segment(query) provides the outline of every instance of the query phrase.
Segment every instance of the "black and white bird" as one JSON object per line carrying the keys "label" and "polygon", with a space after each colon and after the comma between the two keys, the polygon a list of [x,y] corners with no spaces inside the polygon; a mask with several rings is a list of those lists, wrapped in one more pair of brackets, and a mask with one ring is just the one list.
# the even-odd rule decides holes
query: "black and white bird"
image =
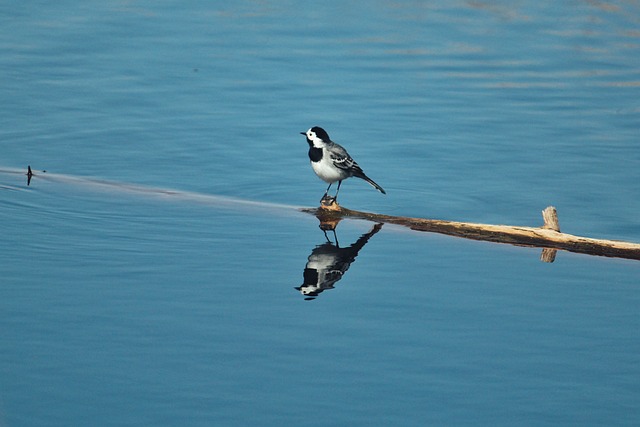
{"label": "black and white bird", "polygon": [[[309,148],[309,156],[312,168],[318,177],[329,184],[321,202],[323,202],[328,198],[333,202],[336,200],[342,181],[351,177],[357,177],[363,179],[383,194],[387,194],[384,189],[366,175],[360,167],[342,146],[332,141],[326,131],[322,127],[315,126],[304,132],[300,133],[306,137]],[[328,193],[333,183],[338,182],[337,192],[333,198],[329,197]]]}
{"label": "black and white bird", "polygon": [[299,291],[309,300],[313,299],[325,290],[329,289],[333,289],[336,282],[342,279],[344,275],[356,258],[361,249],[365,246],[371,237],[377,233],[382,227],[383,223],[378,223],[373,226],[369,232],[364,234],[355,242],[349,246],[344,248],[340,247],[334,228],[335,243],[330,240],[325,232],[326,243],[316,246],[308,258],[303,274],[304,283],[295,289]]}

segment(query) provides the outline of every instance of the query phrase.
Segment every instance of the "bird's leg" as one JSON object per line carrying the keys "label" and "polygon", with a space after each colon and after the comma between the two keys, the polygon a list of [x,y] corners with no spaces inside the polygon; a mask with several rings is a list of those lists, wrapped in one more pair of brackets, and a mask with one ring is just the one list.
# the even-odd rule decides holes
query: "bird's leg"
{"label": "bird's leg", "polygon": [[332,183],[330,183],[328,187],[320,201],[321,203],[322,204],[328,198],[328,193],[332,185]]}
{"label": "bird's leg", "polygon": [[334,235],[335,245],[338,249],[339,247],[339,243],[338,241],[336,232],[335,228],[332,230]]}
{"label": "bird's leg", "polygon": [[[335,226],[328,227],[324,227],[321,225],[320,227],[323,232],[327,242],[339,248],[339,245],[336,232]],[[327,230],[331,230],[333,233],[334,237],[334,241],[331,241],[329,237],[328,238]]]}
{"label": "bird's leg", "polygon": [[338,185],[336,193],[334,197],[333,196],[333,201],[336,202],[337,202],[337,199],[338,193],[340,189],[341,184],[342,180],[338,181]]}
{"label": "bird's leg", "polygon": [[336,193],[336,195],[332,197],[328,195],[329,188],[330,188],[332,184],[330,184],[328,189],[327,190],[327,191],[321,200],[321,205],[327,206],[331,206],[335,204],[337,207],[337,196],[342,180],[338,181],[338,187]]}

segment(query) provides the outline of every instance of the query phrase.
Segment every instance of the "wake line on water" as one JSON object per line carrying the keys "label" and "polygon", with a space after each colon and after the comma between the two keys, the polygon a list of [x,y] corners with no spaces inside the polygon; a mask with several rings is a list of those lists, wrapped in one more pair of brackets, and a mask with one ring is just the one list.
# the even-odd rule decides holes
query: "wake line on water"
{"label": "wake line on water", "polygon": [[[133,194],[138,194],[150,197],[182,201],[190,201],[222,207],[235,208],[245,207],[261,209],[301,212],[304,207],[291,205],[257,201],[225,196],[149,186],[138,184],[107,180],[102,179],[41,171],[35,171],[32,175],[32,185],[39,180],[62,183],[77,186],[86,187],[102,191],[112,191]],[[27,173],[24,169],[9,168],[0,168],[0,174],[25,176],[25,184]],[[19,190],[19,186],[4,187]]]}
{"label": "wake line on water", "polygon": [[[315,215],[320,221],[323,231],[335,229],[341,219],[346,218],[398,225],[415,231],[441,234],[470,239],[528,247],[538,247],[543,249],[541,260],[553,263],[557,249],[592,255],[640,260],[640,244],[628,242],[588,238],[559,232],[556,209],[550,206],[543,211],[544,226],[538,227],[481,224],[419,218],[403,217],[355,211],[340,207],[331,210],[320,208],[310,209],[289,205],[247,200],[237,198],[147,186],[93,178],[43,172],[31,173],[16,169],[0,169],[0,175],[21,175],[29,178],[88,187],[99,190],[123,192],[180,201],[190,201],[230,209],[250,208],[255,210],[275,212],[279,214],[307,213]],[[0,183],[0,189],[26,190],[19,186],[8,186]]]}

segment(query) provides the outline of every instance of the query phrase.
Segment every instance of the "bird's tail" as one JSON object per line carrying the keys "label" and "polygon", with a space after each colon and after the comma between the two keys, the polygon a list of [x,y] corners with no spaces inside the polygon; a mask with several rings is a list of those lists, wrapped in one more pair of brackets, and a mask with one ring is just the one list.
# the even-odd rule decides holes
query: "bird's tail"
{"label": "bird's tail", "polygon": [[367,182],[383,194],[386,194],[386,191],[374,181],[368,177],[363,173],[361,176],[359,174],[358,177],[361,178]]}

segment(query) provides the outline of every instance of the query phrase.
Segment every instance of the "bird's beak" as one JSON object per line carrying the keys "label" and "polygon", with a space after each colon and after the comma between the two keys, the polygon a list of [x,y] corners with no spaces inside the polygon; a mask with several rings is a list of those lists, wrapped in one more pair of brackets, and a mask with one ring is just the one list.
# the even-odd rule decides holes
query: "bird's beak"
{"label": "bird's beak", "polygon": [[301,132],[299,133],[306,136],[306,132]]}

